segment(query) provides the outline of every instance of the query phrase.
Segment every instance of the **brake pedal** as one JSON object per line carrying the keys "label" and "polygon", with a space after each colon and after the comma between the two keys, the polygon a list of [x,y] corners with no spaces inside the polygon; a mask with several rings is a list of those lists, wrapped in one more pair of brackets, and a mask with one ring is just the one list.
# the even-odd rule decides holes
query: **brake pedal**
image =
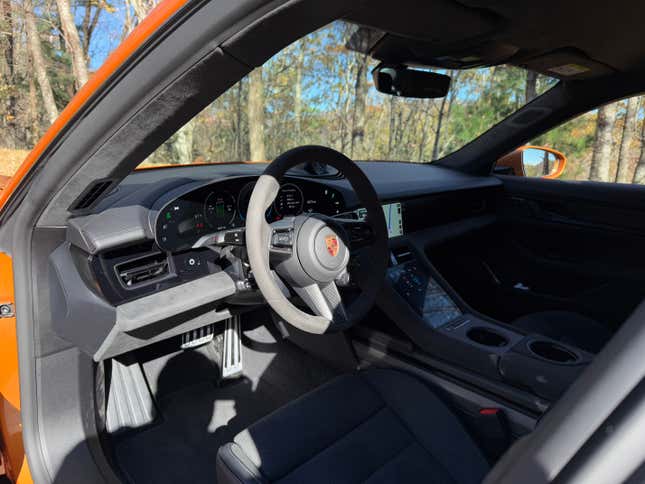
{"label": "brake pedal", "polygon": [[181,335],[181,348],[182,350],[194,348],[211,342],[214,338],[215,326],[216,325],[212,324],[201,328],[195,329]]}
{"label": "brake pedal", "polygon": [[221,365],[222,379],[229,379],[239,376],[242,372],[243,368],[242,355],[241,328],[239,315],[226,320],[223,336],[222,367]]}

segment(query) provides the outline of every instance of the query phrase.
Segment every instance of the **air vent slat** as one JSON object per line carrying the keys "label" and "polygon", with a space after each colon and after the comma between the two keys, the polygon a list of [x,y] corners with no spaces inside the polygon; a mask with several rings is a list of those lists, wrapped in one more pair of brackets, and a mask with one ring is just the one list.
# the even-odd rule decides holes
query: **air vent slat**
{"label": "air vent slat", "polygon": [[158,253],[149,255],[130,261],[125,262],[116,266],[115,270],[121,284],[126,288],[130,289],[162,280],[170,273],[169,261],[165,254]]}
{"label": "air vent slat", "polygon": [[112,179],[104,179],[100,180],[97,180],[84,190],[81,194],[72,204],[69,210],[72,212],[77,212],[87,210],[93,207],[96,202],[98,201],[102,194],[106,192],[116,181]]}

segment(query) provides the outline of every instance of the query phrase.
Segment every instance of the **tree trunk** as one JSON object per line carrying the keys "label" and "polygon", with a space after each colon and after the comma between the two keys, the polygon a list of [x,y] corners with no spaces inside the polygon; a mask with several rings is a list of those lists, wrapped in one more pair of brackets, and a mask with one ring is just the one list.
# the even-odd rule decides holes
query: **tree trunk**
{"label": "tree trunk", "polygon": [[0,46],[3,52],[2,63],[2,75],[9,79],[13,71],[13,45],[14,41],[13,30],[13,21],[10,0],[0,0]]}
{"label": "tree trunk", "polygon": [[28,147],[34,146],[37,141],[40,137],[40,125],[38,117],[38,107],[36,87],[33,76],[29,76],[28,105],[27,121],[28,125],[26,140]]}
{"label": "tree trunk", "polygon": [[446,96],[442,99],[438,113],[434,139],[433,145],[432,156],[433,161],[437,159],[439,154],[439,147],[441,131],[442,127],[445,108],[447,101],[448,97]]}
{"label": "tree trunk", "polygon": [[296,143],[298,143],[302,138],[302,77],[304,65],[305,49],[304,40],[301,39],[296,61],[296,78],[295,83],[294,106],[295,128],[295,133]]}
{"label": "tree trunk", "polygon": [[637,163],[632,181],[632,183],[637,184],[645,184],[645,121],[643,121],[641,131],[641,140],[640,155]]}
{"label": "tree trunk", "polygon": [[621,141],[616,177],[615,181],[619,183],[630,183],[633,177],[631,156],[632,154],[632,145],[636,138],[637,122],[637,117],[640,99],[637,95],[628,99],[626,112]]}
{"label": "tree trunk", "polygon": [[591,162],[589,179],[593,181],[601,181],[606,182],[610,181],[610,172],[613,143],[613,130],[615,123],[617,111],[617,107],[616,103],[611,103],[603,106],[598,109],[597,122],[595,137]]}
{"label": "tree trunk", "polygon": [[249,143],[250,149],[250,161],[266,161],[266,156],[264,134],[264,86],[262,76],[262,67],[258,67],[251,72],[249,76],[248,115]]}
{"label": "tree trunk", "polygon": [[535,71],[527,70],[526,72],[527,78],[526,76],[525,93],[525,104],[527,104],[533,100],[537,95],[537,81],[538,75]]}
{"label": "tree trunk", "polygon": [[354,88],[354,100],[352,118],[352,126],[350,150],[350,159],[356,155],[363,156],[362,147],[365,136],[366,102],[367,98],[367,87],[368,89],[366,74],[368,59],[367,55],[363,55],[357,66],[355,83]]}
{"label": "tree trunk", "polygon": [[351,140],[348,143],[348,135],[351,139],[351,132],[350,126],[351,124],[350,109],[351,99],[352,97],[350,91],[350,71],[353,72],[350,68],[351,64],[349,63],[346,71],[346,75],[340,90],[342,99],[341,110],[339,121],[341,126],[340,141],[340,151],[345,153],[349,144],[351,144]]}
{"label": "tree trunk", "polygon": [[421,125],[421,129],[417,160],[420,162],[424,162],[425,146],[427,142],[428,134],[428,122],[430,118],[430,100],[426,99],[424,102],[424,106],[421,115],[423,119]]}
{"label": "tree trunk", "polygon": [[129,0],[124,0],[124,7],[125,13],[122,33],[121,36],[121,41],[125,40],[130,33],[133,29],[133,21],[131,13],[130,3]]}
{"label": "tree trunk", "polygon": [[235,161],[242,161],[242,79],[237,83],[236,96],[236,128],[234,140],[235,156]]}
{"label": "tree trunk", "polygon": [[58,110],[56,106],[51,86],[47,72],[42,52],[41,45],[34,14],[32,0],[24,0],[27,39],[30,54],[32,59],[34,72],[43,98],[43,102],[48,119],[50,123],[54,122],[58,116]]}
{"label": "tree trunk", "polygon": [[549,152],[545,151],[544,150],[543,157],[543,176],[549,175],[551,170],[551,169],[549,161]]}
{"label": "tree trunk", "polygon": [[389,111],[389,125],[388,134],[387,155],[386,157],[389,161],[391,158],[396,125],[396,96],[390,96]]}
{"label": "tree trunk", "polygon": [[175,133],[175,134],[171,140],[172,159],[173,163],[180,164],[189,164],[193,162],[193,142],[194,122],[191,120]]}
{"label": "tree trunk", "polygon": [[156,0],[129,0],[134,10],[136,19],[138,24],[143,21],[143,20],[157,3]]}
{"label": "tree trunk", "polygon": [[[100,3],[95,4],[90,0],[86,0],[85,10],[81,26],[82,40],[82,49],[86,63],[89,59],[89,49],[92,36],[98,22],[102,10]],[[96,7],[93,14],[92,12],[93,6]]]}
{"label": "tree trunk", "polygon": [[[433,145],[432,156],[431,161],[438,159],[441,153],[440,141],[442,128],[445,120],[449,118],[455,96],[456,88],[451,90],[450,94],[444,97],[441,102],[437,120],[437,124],[435,130],[435,135]],[[456,87],[457,80],[459,76],[459,71],[452,70],[448,73],[452,79],[452,85]],[[495,74],[493,73],[491,77]]]}
{"label": "tree trunk", "polygon": [[17,137],[16,120],[17,116],[16,107],[16,94],[14,60],[14,30],[12,10],[10,0],[0,0],[0,48],[3,54],[1,58],[0,69],[0,77],[7,92],[5,104],[2,116],[3,133],[0,133],[0,139],[2,139],[5,147],[12,148],[16,147],[15,141]]}
{"label": "tree trunk", "polygon": [[88,80],[88,73],[84,51],[82,47],[78,31],[73,17],[69,0],[56,0],[62,30],[64,35],[66,47],[71,56],[73,71],[75,79],[76,89],[80,89]]}

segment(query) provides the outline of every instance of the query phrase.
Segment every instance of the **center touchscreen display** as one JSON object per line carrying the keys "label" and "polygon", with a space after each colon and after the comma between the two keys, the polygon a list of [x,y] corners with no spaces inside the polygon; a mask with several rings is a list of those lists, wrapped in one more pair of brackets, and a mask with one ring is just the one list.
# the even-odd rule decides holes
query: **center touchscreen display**
{"label": "center touchscreen display", "polygon": [[[384,212],[389,238],[397,237],[403,235],[403,225],[402,206],[400,202],[396,202],[394,203],[381,205]],[[358,220],[364,220],[366,216],[366,209],[359,209],[355,212]]]}
{"label": "center touchscreen display", "polygon": [[389,238],[391,238],[403,235],[403,228],[402,207],[400,201],[395,203],[382,205],[385,216],[387,226],[388,230],[388,234]]}

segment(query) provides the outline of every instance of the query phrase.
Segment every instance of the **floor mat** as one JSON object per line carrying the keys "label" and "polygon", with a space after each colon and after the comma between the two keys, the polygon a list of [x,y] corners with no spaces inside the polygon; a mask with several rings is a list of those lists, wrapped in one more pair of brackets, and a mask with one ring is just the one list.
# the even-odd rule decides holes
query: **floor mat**
{"label": "floor mat", "polygon": [[276,342],[260,329],[245,335],[243,349],[244,377],[226,382],[218,382],[219,367],[211,349],[178,353],[146,363],[144,367],[151,389],[156,396],[162,421],[149,428],[120,437],[116,444],[116,457],[127,478],[135,484],[151,483],[160,484],[170,483],[211,484],[215,483],[215,458],[219,447],[233,438],[237,433],[265,415],[334,377],[336,373],[288,341]]}

